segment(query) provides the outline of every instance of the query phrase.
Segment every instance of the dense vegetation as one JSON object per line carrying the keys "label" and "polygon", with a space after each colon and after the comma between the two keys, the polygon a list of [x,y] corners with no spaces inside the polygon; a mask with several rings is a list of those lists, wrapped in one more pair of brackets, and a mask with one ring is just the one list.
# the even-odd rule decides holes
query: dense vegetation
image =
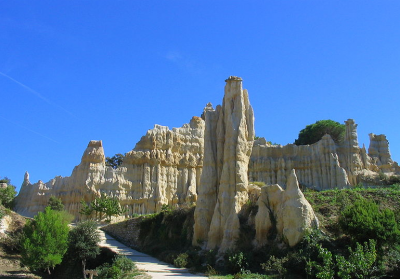
{"label": "dense vegetation", "polygon": [[50,207],[46,207],[45,212],[39,212],[32,221],[28,222],[24,229],[24,233],[22,239],[22,262],[33,270],[45,270],[50,274],[52,269],[57,265],[61,263],[64,255],[68,247],[68,232],[69,230],[67,221],[63,217],[60,212],[52,210]]}
{"label": "dense vegetation", "polygon": [[17,193],[15,189],[15,186],[12,185],[10,179],[9,180],[6,176],[5,178],[0,180],[0,183],[5,183],[8,185],[4,188],[0,188],[0,204],[7,208],[12,209],[12,208],[14,204],[14,199]]}
{"label": "dense vegetation", "polygon": [[400,233],[398,228],[400,219],[400,185],[370,189],[358,186],[351,189],[322,191],[304,190],[305,195],[312,205],[320,221],[320,230],[309,231],[304,240],[295,247],[289,248],[275,241],[276,232],[272,231],[269,236],[269,244],[257,250],[253,249],[251,243],[256,230],[247,221],[257,213],[257,205],[249,202],[242,210],[240,216],[240,237],[237,243],[237,249],[226,253],[221,259],[215,250],[206,251],[192,245],[194,207],[176,210],[165,207],[161,213],[138,217],[140,233],[138,241],[142,250],[159,258],[180,267],[187,267],[195,271],[205,272],[214,278],[379,278],[395,278],[400,272]]}
{"label": "dense vegetation", "polygon": [[118,216],[126,212],[121,207],[118,199],[110,197],[102,193],[100,197],[97,198],[89,203],[86,203],[83,199],[81,202],[81,207],[80,214],[86,216],[88,219],[94,212],[96,218],[101,221],[104,215],[107,217],[105,221],[110,222],[113,215]]}
{"label": "dense vegetation", "polygon": [[[85,269],[96,269],[99,275],[95,278],[103,279],[132,278],[140,274],[133,262],[125,257],[120,256],[116,256],[114,252],[106,248],[100,248],[98,244],[100,240],[96,222],[90,220],[79,223],[70,230],[68,224],[70,224],[74,217],[65,211],[60,199],[51,196],[44,212],[40,212],[31,220],[22,223],[17,221],[20,224],[17,229],[14,221],[10,232],[6,238],[0,238],[1,249],[6,250],[8,254],[21,255],[21,262],[37,275],[43,278],[55,278],[59,279],[82,278],[86,278]],[[6,214],[19,215],[11,212],[8,208]],[[4,207],[0,204],[0,209],[4,211]]]}
{"label": "dense vegetation", "polygon": [[106,157],[105,160],[106,166],[109,166],[115,169],[119,167],[122,163],[125,157],[123,154],[117,153],[119,154],[116,154],[112,157]]}
{"label": "dense vegetation", "polygon": [[307,126],[299,132],[298,140],[297,138],[293,144],[300,145],[307,145],[315,143],[319,141],[325,134],[329,134],[336,143],[340,143],[343,139],[345,132],[345,125],[341,124],[338,122],[331,120],[320,120],[313,124]]}

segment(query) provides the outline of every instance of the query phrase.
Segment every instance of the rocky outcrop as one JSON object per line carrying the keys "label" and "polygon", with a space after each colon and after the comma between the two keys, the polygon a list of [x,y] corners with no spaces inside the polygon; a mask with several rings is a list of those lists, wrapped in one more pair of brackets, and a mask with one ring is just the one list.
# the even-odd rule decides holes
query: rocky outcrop
{"label": "rocky outcrop", "polygon": [[240,224],[238,214],[242,206],[248,199],[248,164],[252,148],[254,136],[254,120],[253,111],[249,101],[247,91],[242,89],[242,79],[237,77],[231,77],[226,80],[225,93],[222,107],[218,106],[216,110],[209,108],[204,112],[206,125],[203,170],[200,183],[198,201],[195,213],[195,221],[193,242],[197,244],[200,239],[205,241],[208,249],[213,249],[218,246],[222,252],[232,248],[238,237]]}
{"label": "rocky outcrop", "polygon": [[137,144],[134,150],[127,153],[122,166],[116,169],[106,166],[104,152],[101,141],[91,141],[85,151],[80,164],[75,167],[70,177],[63,177],[59,176],[46,183],[40,181],[34,184],[29,183],[29,173],[25,173],[25,178],[19,194],[16,199],[16,211],[26,216],[32,216],[43,210],[52,195],[61,198],[66,209],[79,219],[80,201],[83,200],[89,202],[104,193],[110,196],[118,198],[121,204],[127,211],[126,215],[152,213],[160,210],[163,203],[172,205],[195,202],[197,198],[196,189],[199,183],[202,167],[204,121],[198,117],[193,117],[189,124],[170,130],[166,127],[157,125],[144,136]]}
{"label": "rocky outcrop", "polygon": [[205,240],[209,248],[221,245],[228,248],[237,236],[238,227],[237,216],[241,206],[255,188],[248,189],[248,181],[263,181],[268,185],[278,184],[283,190],[287,188],[293,168],[300,187],[309,187],[317,189],[345,188],[359,183],[375,185],[379,182],[379,174],[392,175],[400,175],[400,168],[391,158],[387,138],[383,135],[370,135],[371,142],[367,152],[365,147],[359,147],[357,135],[357,124],[351,119],[345,120],[346,130],[343,142],[336,144],[327,134],[318,142],[311,145],[298,146],[291,144],[285,146],[268,144],[263,137],[254,141],[253,112],[248,99],[248,92],[242,88],[242,79],[231,76],[226,82],[223,104],[214,109],[211,104],[207,105],[201,117],[193,117],[190,122],[179,128],[170,129],[164,126],[156,125],[143,136],[132,151],[127,153],[121,166],[116,169],[106,166],[104,152],[101,141],[91,141],[84,152],[80,164],[73,169],[71,176],[67,177],[58,176],[46,183],[41,181],[31,184],[27,172],[19,194],[16,199],[16,211],[27,216],[33,216],[47,205],[50,196],[60,197],[67,210],[78,217],[82,199],[88,203],[103,193],[119,199],[122,205],[127,211],[126,216],[156,212],[165,204],[176,207],[188,203],[197,203],[194,241]]}
{"label": "rocky outcrop", "polygon": [[318,220],[311,206],[304,196],[299,187],[295,170],[292,170],[288,178],[286,191],[277,184],[265,186],[261,188],[261,194],[257,202],[258,210],[255,220],[256,237],[254,242],[257,247],[265,246],[268,242],[268,236],[274,228],[276,232],[276,237],[278,241],[283,241],[292,247],[301,241],[307,230],[318,227]]}
{"label": "rocky outcrop", "polygon": [[393,167],[393,161],[390,154],[389,149],[389,144],[387,140],[385,135],[376,135],[372,133],[369,134],[370,141],[370,145],[368,149],[368,152],[374,165],[376,165],[378,170],[384,172],[391,172],[395,171]]}
{"label": "rocky outcrop", "polygon": [[291,144],[284,146],[279,145],[271,146],[264,144],[260,141],[256,142],[253,148],[249,166],[249,177],[251,181],[262,181],[268,184],[278,184],[284,187],[286,186],[291,170],[295,168],[300,183],[305,186],[321,189],[343,188],[350,185],[345,169],[341,167],[336,149],[336,145],[329,135],[325,135],[320,141],[312,145],[298,145]]}
{"label": "rocky outcrop", "polygon": [[382,135],[377,136],[370,134],[371,144],[367,154],[365,147],[360,148],[358,144],[357,127],[353,119],[348,119],[345,123],[346,127],[344,139],[340,144],[336,144],[329,135],[325,135],[319,142],[311,145],[303,145],[297,146],[293,144],[289,144],[285,146],[277,145],[270,145],[262,138],[255,141],[249,165],[249,179],[252,181],[261,181],[267,184],[278,184],[285,188],[289,176],[292,169],[295,169],[299,183],[304,187],[314,188],[320,190],[340,188],[344,188],[361,183],[368,184],[371,177],[377,176],[379,171],[392,175],[400,175],[399,167],[391,158],[386,137]]}

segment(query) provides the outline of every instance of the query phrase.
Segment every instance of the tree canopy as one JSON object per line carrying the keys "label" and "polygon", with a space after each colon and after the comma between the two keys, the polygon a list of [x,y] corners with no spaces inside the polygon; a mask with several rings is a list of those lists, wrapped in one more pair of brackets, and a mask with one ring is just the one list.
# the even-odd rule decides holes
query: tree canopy
{"label": "tree canopy", "polygon": [[119,154],[116,154],[112,157],[106,157],[106,165],[109,166],[110,166],[115,169],[119,167],[122,163],[124,158],[124,155],[117,153]]}
{"label": "tree canopy", "polygon": [[320,120],[313,124],[307,126],[301,130],[299,134],[298,139],[295,140],[294,144],[299,145],[306,145],[315,143],[319,141],[325,134],[329,134],[336,143],[340,143],[343,140],[345,131],[345,125],[335,121],[331,120]]}
{"label": "tree canopy", "polygon": [[51,196],[48,202],[48,207],[49,205],[52,210],[61,211],[65,210],[64,209],[64,206],[60,198],[57,198],[53,196]]}
{"label": "tree canopy", "polygon": [[15,186],[11,185],[11,181],[6,176],[5,178],[0,180],[0,183],[5,183],[8,185],[4,188],[0,188],[0,204],[1,204],[8,208],[12,208],[13,207],[14,199],[17,193],[15,189]]}
{"label": "tree canopy", "polygon": [[73,256],[80,259],[82,261],[82,265],[84,278],[86,278],[85,270],[86,268],[86,261],[89,259],[94,258],[100,253],[100,249],[98,245],[100,241],[100,235],[97,229],[97,224],[93,221],[90,220],[78,223],[76,227],[70,231],[69,236],[69,240],[70,244],[69,249],[69,253]]}
{"label": "tree canopy", "polygon": [[52,210],[50,207],[46,207],[45,212],[39,212],[24,228],[24,235],[22,239],[22,262],[32,270],[46,270],[50,275],[50,269],[61,263],[62,259],[68,248],[68,236],[69,228],[67,222],[60,212]]}
{"label": "tree canopy", "polygon": [[80,214],[90,216],[94,211],[99,220],[103,219],[104,213],[107,217],[107,221],[110,221],[112,216],[116,215],[120,215],[125,212],[121,207],[119,202],[117,198],[108,197],[106,194],[102,193],[100,197],[97,198],[88,204],[82,200],[81,205]]}

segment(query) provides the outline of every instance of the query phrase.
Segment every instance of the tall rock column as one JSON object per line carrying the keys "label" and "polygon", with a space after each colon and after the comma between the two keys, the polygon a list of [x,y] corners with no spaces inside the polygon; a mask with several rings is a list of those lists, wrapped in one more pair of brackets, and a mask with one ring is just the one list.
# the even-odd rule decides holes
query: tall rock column
{"label": "tall rock column", "polygon": [[193,243],[197,244],[198,240],[204,240],[209,250],[218,246],[222,252],[232,248],[239,235],[239,222],[238,213],[248,198],[247,190],[248,184],[248,165],[254,138],[254,117],[253,110],[249,102],[247,90],[242,90],[242,78],[230,76],[226,81],[225,92],[222,108],[217,106],[217,110],[210,110],[205,112],[206,125],[203,170],[198,191],[199,195],[195,213],[195,221]]}

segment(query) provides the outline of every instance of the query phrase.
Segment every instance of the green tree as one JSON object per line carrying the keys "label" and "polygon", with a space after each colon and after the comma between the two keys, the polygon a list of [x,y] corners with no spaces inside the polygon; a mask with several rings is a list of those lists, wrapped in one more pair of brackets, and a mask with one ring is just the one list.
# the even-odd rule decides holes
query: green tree
{"label": "green tree", "polygon": [[136,276],[140,274],[137,269],[135,263],[129,259],[125,256],[117,255],[114,259],[111,265],[108,263],[106,263],[97,268],[98,274],[99,274],[98,279],[125,279],[136,278]]}
{"label": "green tree", "polygon": [[112,157],[106,157],[106,165],[109,166],[110,166],[115,169],[119,167],[122,163],[124,159],[124,155],[117,153],[119,154],[116,154]]}
{"label": "green tree", "polygon": [[365,242],[372,238],[377,241],[378,246],[395,242],[399,240],[400,234],[394,214],[390,209],[386,209],[380,210],[378,205],[374,202],[366,199],[359,199],[345,208],[341,213],[339,217],[339,224],[343,231],[354,238],[357,242]]}
{"label": "green tree", "polygon": [[12,209],[14,204],[14,200],[17,193],[15,189],[15,186],[11,185],[11,181],[6,176],[5,178],[0,180],[0,183],[6,183],[7,185],[6,187],[2,188],[0,188],[0,203],[4,206],[8,208]]}
{"label": "green tree", "polygon": [[345,125],[339,123],[332,120],[320,120],[313,124],[307,125],[304,129],[300,131],[298,138],[295,140],[294,144],[299,145],[306,145],[315,143],[319,141],[325,134],[329,134],[336,143],[340,143],[343,139],[345,132]]}
{"label": "green tree", "polygon": [[39,212],[24,228],[24,235],[22,239],[22,262],[32,270],[46,270],[50,275],[50,269],[56,265],[61,263],[63,257],[68,247],[68,233],[69,231],[68,224],[60,212],[52,210],[50,207],[46,207],[45,212]]}
{"label": "green tree", "polygon": [[94,258],[100,253],[100,249],[98,245],[100,241],[100,235],[97,229],[97,224],[93,221],[90,220],[78,223],[76,227],[70,231],[69,236],[69,253],[76,258],[81,259],[84,277],[86,279],[86,275],[85,273],[86,267],[86,261],[89,259]]}
{"label": "green tree", "polygon": [[82,199],[80,203],[81,203],[81,207],[79,212],[80,214],[85,216],[88,217],[92,214],[94,210],[93,209],[90,204],[88,204]]}
{"label": "green tree", "polygon": [[48,206],[53,210],[58,211],[62,211],[64,210],[64,206],[60,198],[56,198],[55,196],[51,196],[48,202]]}
{"label": "green tree", "polygon": [[120,215],[126,211],[121,208],[121,207],[119,202],[117,198],[108,197],[106,194],[102,193],[100,197],[97,198],[88,205],[83,201],[81,201],[81,209],[80,213],[84,215],[89,216],[91,215],[93,211],[96,212],[96,217],[100,220],[102,220],[104,215],[108,216],[107,217],[107,221],[110,221],[112,216],[116,215]]}

